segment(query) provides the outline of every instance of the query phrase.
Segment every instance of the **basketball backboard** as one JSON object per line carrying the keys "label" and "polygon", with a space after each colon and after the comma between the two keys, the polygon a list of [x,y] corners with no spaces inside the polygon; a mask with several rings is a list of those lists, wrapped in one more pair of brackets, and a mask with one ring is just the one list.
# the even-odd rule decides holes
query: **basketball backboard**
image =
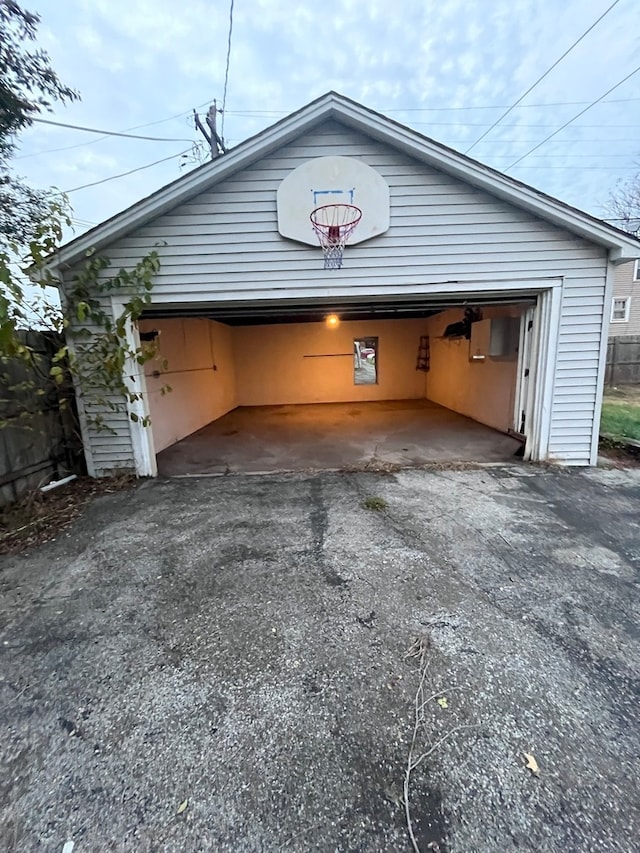
{"label": "basketball backboard", "polygon": [[310,160],[290,172],[280,184],[277,193],[278,230],[282,236],[305,244],[318,246],[318,239],[311,223],[310,214],[316,209],[325,205],[339,204],[354,205],[362,211],[362,216],[356,228],[347,240],[347,245],[354,245],[386,232],[390,224],[389,188],[382,176],[372,168],[356,158],[340,156],[328,156]]}

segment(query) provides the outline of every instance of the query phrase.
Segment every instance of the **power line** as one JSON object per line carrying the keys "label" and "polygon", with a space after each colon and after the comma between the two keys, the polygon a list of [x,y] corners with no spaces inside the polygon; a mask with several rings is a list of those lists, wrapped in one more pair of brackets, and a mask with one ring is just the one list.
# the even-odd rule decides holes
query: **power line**
{"label": "power line", "polygon": [[[157,120],[125,129],[124,132],[164,123],[182,117],[190,117],[191,113],[191,110],[187,110],[162,119]],[[200,109],[210,102],[207,100],[195,108]]]}
{"label": "power line", "polygon": [[[411,121],[411,127],[481,127],[490,127],[490,122],[469,122],[462,119],[450,121]],[[628,129],[639,128],[640,124],[621,124],[599,123],[597,124],[583,124],[578,127],[583,128],[624,128]],[[258,117],[268,117],[267,114],[260,114],[243,111],[235,111],[227,110],[227,113],[234,116],[251,118]],[[519,122],[515,126],[519,128],[536,128],[555,127],[555,124],[527,124]],[[589,102],[567,102],[582,104]],[[286,115],[288,114],[283,112],[278,114]],[[494,109],[490,107],[487,109]]]}
{"label": "power line", "polygon": [[[576,136],[567,140],[572,144],[589,143],[633,143],[637,146],[639,141],[638,136],[628,137],[597,137]],[[535,143],[539,138],[530,139],[518,138],[514,133],[519,127],[509,128],[508,136],[501,138],[483,140],[482,146],[494,146]],[[437,141],[442,143],[446,139],[450,139],[455,130],[450,131],[442,131]],[[462,146],[466,145],[467,139],[460,139],[453,143]],[[546,125],[539,128],[542,131],[551,126]],[[455,126],[458,130],[462,131],[464,126]],[[580,130],[580,127],[575,127],[571,130]],[[526,129],[534,129],[536,125]],[[600,129],[606,129],[605,126]]]}
{"label": "power line", "polygon": [[224,85],[223,89],[222,108],[221,131],[221,137],[224,143],[224,129],[225,117],[226,101],[230,62],[233,22],[234,0],[230,0],[228,38],[226,62]]}
{"label": "power line", "polygon": [[[459,120],[451,122],[441,122],[437,121],[431,122],[412,122],[411,127],[462,127],[466,128],[471,127],[489,127],[488,123],[472,123],[465,121]],[[620,124],[601,123],[597,124],[580,124],[577,129],[590,128],[588,129],[599,128],[618,128],[631,129],[640,128],[640,124]],[[517,124],[509,127],[509,130],[524,128],[534,128],[538,129],[551,128],[555,128],[557,124],[526,124],[518,122]]]}
{"label": "power line", "polygon": [[605,97],[624,83],[633,76],[640,70],[640,65],[634,70],[612,87],[599,98],[595,100],[556,130],[549,135],[523,155],[510,164],[504,171],[508,171],[567,127],[593,107],[602,101]]}
{"label": "power line", "polygon": [[[563,171],[572,170],[576,170],[592,172],[593,171],[628,172],[631,167],[621,164],[614,166],[605,166],[584,164],[582,165],[544,165],[539,165],[525,166],[524,168],[531,170],[542,170],[546,171],[553,170],[559,170]],[[506,175],[506,170],[499,166],[494,166],[494,168]]]}
{"label": "power line", "polygon": [[[385,113],[428,112],[454,112],[474,110],[483,110],[504,109],[508,108],[510,104],[498,104],[496,105],[442,107],[399,107],[379,108],[379,112]],[[228,110],[229,115],[249,117],[270,117],[285,116],[291,114],[294,110],[262,110]],[[560,102],[551,102],[535,104],[519,104],[520,109],[540,108],[562,106],[577,106],[588,104],[588,101],[564,101]],[[640,97],[632,98],[612,99],[606,102],[612,104],[640,101]]]}
{"label": "power line", "polygon": [[[12,159],[17,160],[26,159],[38,156],[65,151],[96,144],[112,135],[105,130],[104,134],[98,138],[89,141],[68,146],[65,146],[52,149],[48,149],[17,156]],[[184,111],[168,117],[124,129],[118,133],[125,134],[131,131],[168,122],[182,117],[186,117],[190,115],[190,111]],[[208,103],[207,101],[197,107],[196,109],[200,108]]]}
{"label": "power line", "polygon": [[500,116],[464,153],[467,154],[481,141],[534,90],[539,83],[549,75],[560,63],[597,25],[614,7],[618,4],[619,0],[615,0],[612,4],[555,62],[525,91],[523,95]]}
{"label": "power line", "polygon": [[[580,138],[573,138],[568,140],[573,145],[584,143],[634,143],[637,147],[638,141],[638,137],[620,137],[614,138],[610,137],[604,138],[589,138],[584,137]],[[482,145],[492,145],[499,146],[504,145],[525,144],[534,143],[538,141],[537,139],[519,139],[511,136],[507,139],[496,139],[483,141]],[[464,145],[466,140],[459,140],[456,144]]]}
{"label": "power line", "polygon": [[130,170],[125,172],[67,190],[63,191],[66,195],[81,190],[102,184],[109,181],[121,178],[146,169],[159,164],[176,158],[182,156],[190,151],[192,149],[185,149],[185,150],[173,155],[160,159],[148,164]]}
{"label": "power line", "polygon": [[[452,107],[431,107],[409,108],[384,108],[379,111],[384,113],[401,112],[447,111],[460,111],[494,109],[504,109],[511,105],[492,105]],[[551,102],[536,104],[520,104],[519,108],[523,109],[536,108],[541,108],[553,106],[575,106],[590,103],[587,101],[565,101],[561,102]],[[626,103],[640,100],[640,96],[634,98],[612,99],[605,103]]]}
{"label": "power line", "polygon": [[118,132],[92,128],[64,123],[40,118],[32,118],[33,122],[81,131],[100,134],[104,136],[111,136],[128,138],[149,141],[172,142],[189,142],[190,140],[183,138],[169,138],[153,137],[129,134],[124,132]]}
{"label": "power line", "polygon": [[[535,155],[537,159],[547,159],[551,158],[555,159],[562,158],[594,158],[617,159],[628,159],[634,156],[633,154],[620,154],[598,153],[575,153],[557,152],[553,154],[541,155]],[[494,158],[506,158],[514,155],[506,154],[493,154],[488,156]]]}

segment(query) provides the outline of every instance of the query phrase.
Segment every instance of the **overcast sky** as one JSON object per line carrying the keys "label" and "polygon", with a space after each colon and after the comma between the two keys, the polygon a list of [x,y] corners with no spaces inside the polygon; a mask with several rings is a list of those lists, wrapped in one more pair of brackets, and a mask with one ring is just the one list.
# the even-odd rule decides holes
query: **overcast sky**
{"label": "overcast sky", "polygon": [[[308,0],[235,0],[224,134],[230,147],[332,88],[459,151],[466,151],[562,54],[612,4],[611,0]],[[53,120],[95,128],[169,138],[176,141],[149,141],[112,138],[39,124],[22,134],[14,168],[36,186],[55,186],[65,191],[167,158],[172,158],[134,174],[70,193],[78,234],[194,167],[181,164],[180,154],[201,138],[190,119],[192,109],[223,98],[230,0],[24,0],[24,7],[41,15],[39,44],[48,51],[62,80],[80,91],[82,102],[56,109]],[[640,0],[620,0],[584,40],[494,129],[471,150],[471,156],[593,214],[603,216],[609,191],[640,170],[640,72],[512,169],[507,169],[514,161],[618,83],[640,64]]]}

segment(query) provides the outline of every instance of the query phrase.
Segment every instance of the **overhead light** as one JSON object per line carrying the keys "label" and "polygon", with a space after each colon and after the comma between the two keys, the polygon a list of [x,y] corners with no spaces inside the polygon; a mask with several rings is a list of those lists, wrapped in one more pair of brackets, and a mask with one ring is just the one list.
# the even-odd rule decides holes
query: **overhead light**
{"label": "overhead light", "polygon": [[331,314],[326,317],[325,321],[328,328],[337,328],[340,322],[339,316],[335,314]]}

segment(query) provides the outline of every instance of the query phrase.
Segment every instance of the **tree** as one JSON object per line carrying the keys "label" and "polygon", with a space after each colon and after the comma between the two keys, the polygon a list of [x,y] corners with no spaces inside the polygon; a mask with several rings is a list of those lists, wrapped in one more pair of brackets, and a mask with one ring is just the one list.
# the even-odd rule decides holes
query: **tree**
{"label": "tree", "polygon": [[39,16],[23,9],[13,0],[0,0],[0,249],[6,249],[10,241],[23,245],[35,237],[39,222],[47,216],[50,192],[31,188],[10,172],[10,163],[15,150],[17,134],[33,123],[33,118],[43,111],[51,111],[54,102],[68,102],[78,100],[80,95],[76,91],[64,85],[51,67],[48,55],[40,49],[30,50],[24,46],[36,40]]}
{"label": "tree", "polygon": [[[39,112],[51,110],[53,103],[78,100],[78,94],[60,82],[44,50],[27,50],[24,44],[35,41],[39,16],[22,9],[14,0],[0,0],[0,428],[17,424],[26,428],[39,410],[38,397],[54,392],[61,409],[69,404],[75,393],[82,397],[87,424],[95,430],[108,428],[104,423],[104,412],[124,409],[142,396],[131,387],[126,367],[136,363],[141,365],[158,354],[155,345],[131,347],[126,335],[151,299],[152,281],[160,266],[157,251],[148,253],[131,269],[108,275],[109,259],[89,253],[67,287],[64,307],[52,303],[43,296],[54,282],[49,263],[62,239],[63,227],[71,224],[67,199],[61,193],[31,189],[9,171],[17,135],[32,123]],[[57,346],[48,364],[30,347],[24,331],[34,327],[49,334]],[[127,299],[120,315],[114,318],[105,312],[100,298],[117,292]],[[17,384],[11,382],[10,364],[17,361],[25,368]],[[11,403],[10,418],[2,418],[2,408]],[[139,420],[133,411],[129,417]]]}
{"label": "tree", "polygon": [[640,235],[640,172],[626,182],[620,182],[615,190],[609,195],[608,211],[612,216],[608,217],[613,220],[613,224],[635,235]]}

